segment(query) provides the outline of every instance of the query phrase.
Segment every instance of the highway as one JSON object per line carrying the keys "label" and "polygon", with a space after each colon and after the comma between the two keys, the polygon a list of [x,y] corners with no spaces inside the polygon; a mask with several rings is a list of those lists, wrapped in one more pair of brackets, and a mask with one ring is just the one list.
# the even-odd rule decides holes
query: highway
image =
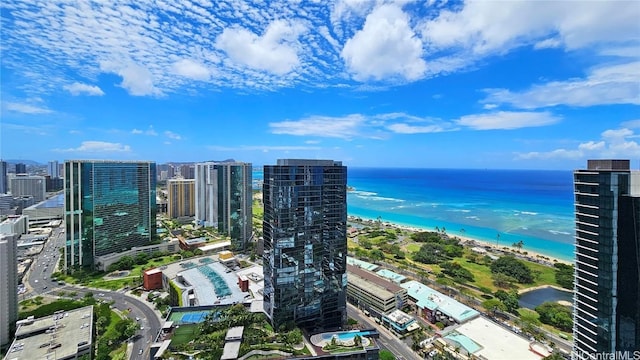
{"label": "highway", "polygon": [[[51,274],[55,272],[61,255],[58,249],[65,245],[64,228],[54,228],[41,253],[36,256],[23,281],[26,286],[26,293],[19,295],[19,300],[47,294],[56,296],[59,291],[76,292],[80,298],[88,292],[92,292],[97,300],[114,301],[113,308],[118,310],[140,324],[141,329],[134,338],[131,356],[132,359],[141,359],[148,356],[148,348],[161,327],[161,320],[152,305],[137,297],[118,291],[112,291],[100,289],[92,289],[80,286],[68,284],[60,285],[55,281],[51,281]],[[143,354],[138,353],[142,350]]]}
{"label": "highway", "polygon": [[415,353],[412,349],[401,340],[391,334],[389,330],[378,324],[370,317],[365,315],[353,305],[348,303],[347,308],[347,313],[349,317],[354,319],[370,328],[376,328],[380,334],[378,341],[380,344],[381,349],[386,349],[390,351],[395,355],[396,359],[417,360],[422,358]]}

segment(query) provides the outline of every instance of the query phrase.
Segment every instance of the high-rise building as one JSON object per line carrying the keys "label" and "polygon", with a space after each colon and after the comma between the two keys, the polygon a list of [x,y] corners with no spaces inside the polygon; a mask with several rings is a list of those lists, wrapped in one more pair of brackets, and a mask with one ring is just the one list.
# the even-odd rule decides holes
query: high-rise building
{"label": "high-rise building", "polygon": [[10,192],[14,197],[29,196],[33,196],[36,203],[45,200],[46,190],[46,181],[45,177],[36,175],[29,175],[20,173],[10,178]]}
{"label": "high-rise building", "polygon": [[156,233],[156,171],[155,162],[129,161],[72,160],[64,163],[65,192],[65,221],[66,229],[65,266],[67,270],[78,267],[95,268],[94,257],[126,251],[135,246],[149,245]]}
{"label": "high-rise building", "polygon": [[188,179],[194,179],[195,177],[195,165],[193,164],[184,164],[180,166],[180,173],[183,178]]}
{"label": "high-rise building", "polygon": [[17,258],[17,242],[19,235],[15,234],[6,235],[0,234],[0,348],[8,344],[12,333],[15,329],[15,324],[18,318],[18,300],[17,293],[18,289]]}
{"label": "high-rise building", "polygon": [[59,178],[60,176],[60,171],[59,162],[56,160],[52,161],[48,162],[47,172],[49,176],[53,179]]}
{"label": "high-rise building", "polygon": [[626,350],[631,359],[634,351],[640,348],[640,171],[630,171],[630,160],[588,160],[587,169],[574,170],[575,217],[575,233],[574,325],[574,355],[581,359],[601,358],[602,354],[620,354]]}
{"label": "high-rise building", "polygon": [[167,213],[170,218],[187,217],[193,217],[195,214],[195,179],[167,179],[167,190],[168,194],[167,201]]}
{"label": "high-rise building", "polygon": [[27,173],[26,164],[22,163],[16,163],[15,166],[15,174],[25,174]]}
{"label": "high-rise building", "polygon": [[196,192],[195,203],[196,209],[195,216],[197,225],[215,227],[221,233],[228,235],[231,239],[232,245],[235,250],[244,250],[252,237],[252,163],[232,162],[208,162],[195,164],[195,184]]}
{"label": "high-rise building", "polygon": [[347,226],[347,208],[346,195],[347,169],[339,162],[330,160],[279,159],[276,165],[265,165],[263,186],[264,214],[263,226],[264,242],[263,266],[264,272],[264,309],[276,329],[285,324],[294,323],[307,329],[328,329],[341,327],[346,322],[347,252],[346,230]]}
{"label": "high-rise building", "polygon": [[0,194],[4,194],[8,192],[9,190],[8,186],[7,169],[7,163],[4,161],[0,160]]}

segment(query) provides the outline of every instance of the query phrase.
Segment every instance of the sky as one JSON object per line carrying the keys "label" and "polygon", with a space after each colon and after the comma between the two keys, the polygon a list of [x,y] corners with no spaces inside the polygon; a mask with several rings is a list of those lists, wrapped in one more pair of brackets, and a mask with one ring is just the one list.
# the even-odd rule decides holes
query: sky
{"label": "sky", "polygon": [[640,1],[402,1],[346,0],[337,1],[143,0],[75,1],[48,0],[8,1],[0,2],[1,19],[0,158],[39,161],[78,159],[151,160],[159,163],[234,159],[260,166],[284,158],[333,159],[353,167],[386,167],[533,169],[584,169],[588,158],[631,158],[633,168],[640,167]]}

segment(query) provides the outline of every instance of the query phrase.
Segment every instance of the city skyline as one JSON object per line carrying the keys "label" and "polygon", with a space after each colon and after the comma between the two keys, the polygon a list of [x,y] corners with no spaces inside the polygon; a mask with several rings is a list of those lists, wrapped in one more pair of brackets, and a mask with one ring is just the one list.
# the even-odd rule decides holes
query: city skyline
{"label": "city skyline", "polygon": [[634,1],[595,1],[557,2],[538,7],[533,1],[491,2],[436,2],[340,1],[328,3],[273,1],[260,5],[222,1],[147,2],[122,0],[101,4],[79,4],[76,8],[54,1],[35,4],[24,1],[7,1],[1,6],[3,55],[1,62],[2,84],[0,109],[1,159],[31,159],[42,163],[76,158],[198,162],[230,158],[260,166],[275,162],[276,158],[340,159],[349,167],[376,167],[575,169],[591,158],[640,158],[640,83],[640,6]]}

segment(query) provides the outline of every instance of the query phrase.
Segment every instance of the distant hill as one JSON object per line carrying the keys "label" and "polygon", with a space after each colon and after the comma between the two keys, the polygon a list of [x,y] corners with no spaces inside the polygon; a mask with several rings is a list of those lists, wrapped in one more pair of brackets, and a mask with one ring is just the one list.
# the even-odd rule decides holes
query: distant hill
{"label": "distant hill", "polygon": [[9,164],[24,163],[22,164],[33,166],[38,166],[47,165],[31,160],[21,160],[7,159],[3,161],[7,162]]}

